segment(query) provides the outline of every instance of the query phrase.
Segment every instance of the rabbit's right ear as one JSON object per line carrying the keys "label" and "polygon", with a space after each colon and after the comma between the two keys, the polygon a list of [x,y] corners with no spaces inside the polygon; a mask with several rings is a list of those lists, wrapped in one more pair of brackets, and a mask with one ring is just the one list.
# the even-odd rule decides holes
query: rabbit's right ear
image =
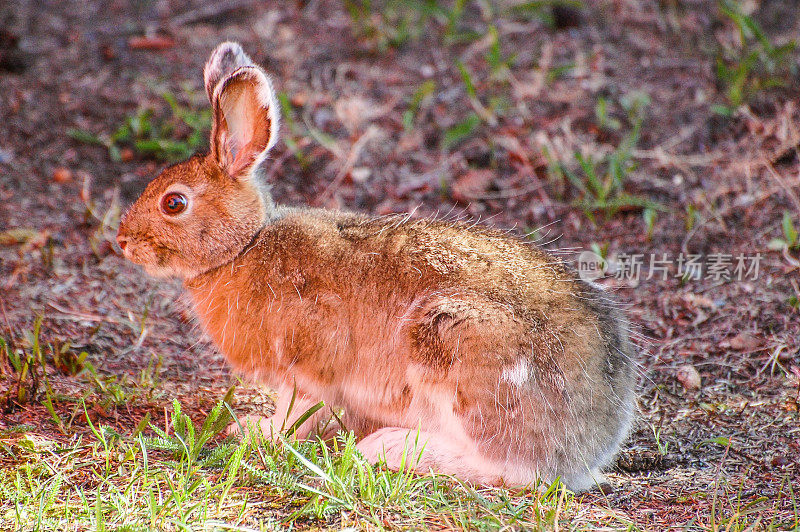
{"label": "rabbit's right ear", "polygon": [[267,153],[276,141],[279,118],[277,104],[271,83],[264,71],[252,63],[236,43],[222,43],[212,54],[204,71],[206,90],[210,92],[213,116],[213,123],[210,144],[212,154],[221,168],[234,178],[239,179],[249,175],[266,157]]}

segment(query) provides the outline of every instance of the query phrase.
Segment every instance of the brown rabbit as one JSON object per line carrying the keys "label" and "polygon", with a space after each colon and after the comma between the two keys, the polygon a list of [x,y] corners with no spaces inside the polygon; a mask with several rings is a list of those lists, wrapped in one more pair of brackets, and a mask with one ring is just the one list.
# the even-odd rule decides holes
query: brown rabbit
{"label": "brown rabbit", "polygon": [[474,225],[399,217],[373,218],[356,214],[275,205],[259,169],[278,136],[278,109],[268,76],[234,43],[223,43],[212,53],[204,70],[205,85],[214,111],[210,152],[165,169],[148,187],[123,218],[117,239],[126,256],[154,275],[182,277],[203,327],[234,367],[276,389],[279,398],[273,418],[259,420],[265,433],[284,423],[290,396],[297,389],[294,418],[320,400],[344,409],[344,424],[362,438],[357,447],[372,462],[383,459],[390,468],[399,468],[406,448],[411,466],[424,473],[432,469],[478,483],[521,486],[559,477],[572,489],[583,490],[602,480],[601,470],[609,464],[629,430],[634,409],[635,366],[624,318],[606,296],[550,255],[504,233]]}

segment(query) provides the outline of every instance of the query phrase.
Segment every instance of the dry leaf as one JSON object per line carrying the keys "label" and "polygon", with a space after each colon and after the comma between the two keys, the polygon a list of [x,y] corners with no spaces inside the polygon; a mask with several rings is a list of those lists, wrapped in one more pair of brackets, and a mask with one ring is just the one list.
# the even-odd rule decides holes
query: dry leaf
{"label": "dry leaf", "polygon": [[709,298],[705,296],[700,295],[691,293],[687,293],[682,296],[683,300],[687,303],[693,306],[701,308],[710,309],[714,308],[714,302]]}
{"label": "dry leaf", "polygon": [[57,183],[62,184],[68,183],[72,181],[72,171],[65,167],[57,167],[53,172],[52,177],[53,181]]}
{"label": "dry leaf", "polygon": [[[756,349],[761,345],[758,339],[746,333],[741,333],[727,341],[727,346],[738,351],[751,351]],[[723,341],[723,346],[726,344]]]}
{"label": "dry leaf", "polygon": [[172,38],[161,36],[148,37],[142,36],[138,36],[136,37],[132,37],[128,40],[128,44],[131,49],[139,50],[161,51],[172,47],[176,44]]}
{"label": "dry leaf", "polygon": [[702,381],[699,373],[693,365],[683,365],[678,368],[676,375],[677,380],[682,384],[685,389],[690,390],[699,390],[702,384]]}
{"label": "dry leaf", "polygon": [[28,228],[15,228],[0,232],[0,245],[9,245],[22,244],[33,240],[40,236],[40,232],[34,229]]}
{"label": "dry leaf", "polygon": [[493,170],[480,170],[472,169],[456,179],[452,186],[452,195],[453,199],[459,202],[466,203],[473,201],[486,193],[492,183],[492,179],[494,174]]}
{"label": "dry leaf", "polygon": [[120,150],[120,160],[123,162],[129,162],[134,159],[135,155],[134,151],[130,148],[129,147],[125,147]]}

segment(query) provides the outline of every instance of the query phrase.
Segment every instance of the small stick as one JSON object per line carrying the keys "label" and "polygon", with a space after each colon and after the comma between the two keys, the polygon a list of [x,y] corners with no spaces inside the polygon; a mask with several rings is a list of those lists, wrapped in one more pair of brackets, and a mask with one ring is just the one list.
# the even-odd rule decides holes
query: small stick
{"label": "small stick", "polygon": [[782,176],[775,170],[773,165],[766,157],[762,157],[762,162],[769,172],[770,176],[782,187],[790,199],[794,204],[799,214],[800,212],[800,198],[792,188],[788,186]]}
{"label": "small stick", "polygon": [[344,163],[333,180],[318,198],[317,201],[320,203],[329,197],[339,187],[346,176],[352,169],[360,154],[367,142],[377,135],[378,129],[372,125],[366,132],[359,137],[353,145]]}

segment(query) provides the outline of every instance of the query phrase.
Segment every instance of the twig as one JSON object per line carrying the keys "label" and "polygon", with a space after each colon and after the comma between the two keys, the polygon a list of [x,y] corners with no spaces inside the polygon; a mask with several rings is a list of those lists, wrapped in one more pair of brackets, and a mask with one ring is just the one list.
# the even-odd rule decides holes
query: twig
{"label": "twig", "polygon": [[48,302],[47,305],[60,312],[67,315],[79,318],[83,320],[97,322],[107,322],[117,324],[123,324],[115,319],[94,314],[85,313],[64,308],[52,302]]}
{"label": "twig", "polygon": [[762,157],[762,163],[767,169],[770,175],[784,190],[790,199],[794,204],[796,208],[796,212],[800,215],[800,198],[792,188],[788,186],[782,176],[775,170],[773,165],[766,157]]}
{"label": "twig", "polygon": [[6,311],[4,302],[1,298],[0,301],[0,310],[2,310],[2,312],[4,319],[6,327],[8,331],[9,336],[13,335],[13,330],[11,327]]}
{"label": "twig", "polygon": [[[537,174],[527,155],[527,152],[515,136],[499,136],[497,142],[507,150],[517,155],[523,166],[524,175],[528,175],[533,179],[537,179]],[[549,217],[552,219],[556,217],[553,207],[554,203],[547,193],[542,181],[538,181],[522,189],[517,189],[516,193],[505,195],[501,192],[497,199],[512,197],[525,194],[529,192],[538,191],[540,199],[546,210]],[[487,197],[482,199],[495,199]]]}
{"label": "twig", "polygon": [[344,179],[352,169],[366,144],[370,140],[378,134],[378,128],[375,126],[370,126],[365,133],[361,135],[353,145],[344,163],[333,180],[317,199],[318,202],[321,202],[328,198],[340,186]]}
{"label": "twig", "polygon": [[786,273],[788,273],[796,269],[800,269],[800,261],[792,257],[789,253],[788,246],[784,245],[783,247],[782,254],[784,258],[789,264],[791,267]]}
{"label": "twig", "polygon": [[493,193],[478,195],[465,195],[468,199],[482,201],[482,200],[503,199],[511,198],[521,196],[541,189],[544,185],[540,182],[535,182],[525,186],[503,190]]}
{"label": "twig", "polygon": [[725,158],[725,154],[721,152],[706,154],[700,154],[678,155],[668,153],[660,147],[649,150],[633,150],[631,153],[635,158],[656,160],[662,164],[676,166],[682,165],[695,166],[712,166],[716,164],[721,160]]}

